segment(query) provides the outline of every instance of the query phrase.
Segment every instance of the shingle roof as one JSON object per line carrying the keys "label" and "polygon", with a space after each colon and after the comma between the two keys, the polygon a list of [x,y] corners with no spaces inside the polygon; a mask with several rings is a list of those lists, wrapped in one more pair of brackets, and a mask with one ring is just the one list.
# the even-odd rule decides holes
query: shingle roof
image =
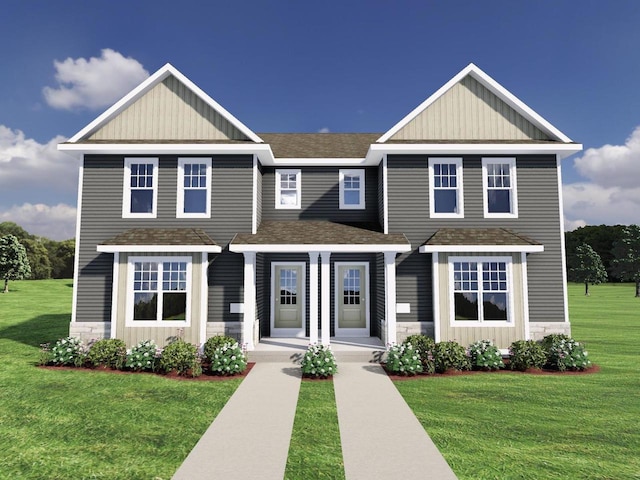
{"label": "shingle roof", "polygon": [[192,228],[167,229],[159,228],[136,228],[124,232],[114,237],[103,242],[101,245],[119,245],[124,246],[147,245],[170,246],[183,246],[187,245],[200,246],[213,246],[217,245],[202,229]]}
{"label": "shingle roof", "polygon": [[372,133],[261,133],[259,135],[266,143],[270,144],[273,153],[276,158],[365,158],[371,144],[375,143],[381,134]]}
{"label": "shingle roof", "polygon": [[542,245],[541,243],[525,236],[504,228],[444,228],[439,230],[426,241],[423,245],[455,246],[460,245],[495,246]]}

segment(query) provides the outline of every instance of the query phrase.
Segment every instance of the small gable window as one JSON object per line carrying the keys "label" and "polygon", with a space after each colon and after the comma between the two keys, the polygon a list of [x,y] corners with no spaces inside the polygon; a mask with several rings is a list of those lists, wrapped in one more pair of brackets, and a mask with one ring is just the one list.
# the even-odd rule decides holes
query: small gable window
{"label": "small gable window", "polygon": [[178,178],[177,209],[176,216],[180,218],[210,218],[211,191],[211,178],[212,162],[211,158],[178,158]]}
{"label": "small gable window", "polygon": [[516,162],[515,158],[482,158],[484,213],[485,217],[503,218],[518,217],[517,205],[516,172]]}
{"label": "small gable window", "polygon": [[123,209],[123,217],[143,217],[156,218],[158,181],[158,158],[125,158],[124,188]]}
{"label": "small gable window", "polygon": [[463,174],[462,163],[462,158],[446,158],[429,158],[429,175],[430,187],[429,191],[430,209],[430,216],[434,218],[461,218],[464,216],[463,199],[463,187],[462,178]]}
{"label": "small gable window", "polygon": [[275,183],[276,192],[275,209],[301,209],[301,171],[298,169],[288,170],[278,169],[276,172],[276,178]]}
{"label": "small gable window", "polygon": [[339,173],[339,203],[340,209],[365,209],[365,169],[341,169]]}

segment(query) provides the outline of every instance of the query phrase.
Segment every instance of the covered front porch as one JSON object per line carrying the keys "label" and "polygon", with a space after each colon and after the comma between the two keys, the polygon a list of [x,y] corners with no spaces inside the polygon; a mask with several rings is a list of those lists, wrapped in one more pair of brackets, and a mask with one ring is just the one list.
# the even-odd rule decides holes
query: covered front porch
{"label": "covered front porch", "polygon": [[[331,337],[329,346],[339,362],[369,362],[378,363],[382,360],[386,350],[384,343],[378,337]],[[304,354],[310,342],[308,338],[262,337],[249,354],[249,361],[276,362],[289,362],[298,363]]]}

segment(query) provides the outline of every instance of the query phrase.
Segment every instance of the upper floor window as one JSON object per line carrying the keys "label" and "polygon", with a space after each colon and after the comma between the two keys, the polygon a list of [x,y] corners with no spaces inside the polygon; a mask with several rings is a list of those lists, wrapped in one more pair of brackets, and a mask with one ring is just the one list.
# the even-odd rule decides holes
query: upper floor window
{"label": "upper floor window", "polygon": [[340,209],[365,209],[365,169],[341,169],[339,172],[339,205]]}
{"label": "upper floor window", "polygon": [[279,169],[276,170],[275,187],[276,191],[275,206],[276,209],[301,209],[301,171],[298,169]]}
{"label": "upper floor window", "polygon": [[506,218],[518,216],[517,200],[516,163],[516,158],[482,158],[484,215],[485,217]]}
{"label": "upper floor window", "polygon": [[430,216],[442,218],[460,218],[464,216],[463,186],[462,179],[463,174],[462,163],[462,158],[450,158],[429,158],[429,175],[430,187],[429,191],[430,209]]}
{"label": "upper floor window", "polygon": [[211,176],[212,162],[211,158],[178,158],[178,176],[177,209],[176,216],[186,218],[210,218],[211,191]]}
{"label": "upper floor window", "polygon": [[157,213],[158,171],[158,158],[139,158],[125,158],[124,162],[123,217],[144,217],[155,218]]}

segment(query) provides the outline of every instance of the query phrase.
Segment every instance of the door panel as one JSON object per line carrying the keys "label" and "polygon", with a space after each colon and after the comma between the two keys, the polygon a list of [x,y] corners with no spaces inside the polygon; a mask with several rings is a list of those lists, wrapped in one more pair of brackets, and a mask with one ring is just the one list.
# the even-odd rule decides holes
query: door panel
{"label": "door panel", "polygon": [[302,288],[302,267],[293,265],[275,266],[273,282],[274,302],[274,329],[302,329],[302,303],[301,295],[303,295]]}
{"label": "door panel", "polygon": [[366,270],[364,265],[342,265],[338,267],[338,273],[337,277],[339,291],[337,296],[338,306],[338,312],[337,327],[340,329],[367,329],[366,300],[366,294],[367,290],[366,285],[367,280],[366,275]]}

